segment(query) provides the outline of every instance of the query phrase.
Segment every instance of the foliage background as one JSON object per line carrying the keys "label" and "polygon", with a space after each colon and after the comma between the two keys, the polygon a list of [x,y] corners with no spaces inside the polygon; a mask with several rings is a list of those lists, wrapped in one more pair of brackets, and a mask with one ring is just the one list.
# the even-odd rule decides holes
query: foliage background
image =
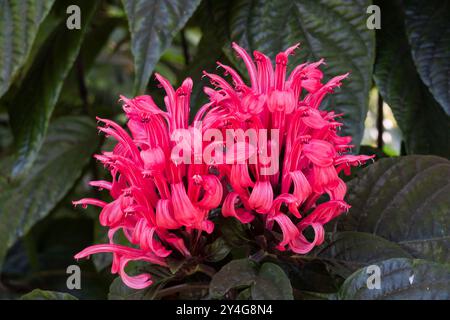
{"label": "foliage background", "polygon": [[[367,29],[368,8],[373,2],[366,0],[95,0],[0,0],[0,299],[17,298],[34,289],[67,292],[78,298],[99,299],[199,298],[290,299],[389,299],[393,298],[448,299],[450,290],[450,165],[448,159],[450,155],[450,1],[374,1],[381,9],[381,30]],[[82,290],[68,290],[66,268],[75,262],[72,255],[90,244],[104,242],[106,234],[97,222],[98,210],[81,210],[71,207],[71,200],[89,196],[101,196],[87,186],[87,181],[106,175],[92,159],[92,154],[110,144],[95,132],[95,115],[124,122],[117,96],[148,93],[161,103],[162,94],[151,74],[156,70],[177,86],[188,75],[194,79],[193,112],[204,102],[202,70],[214,70],[218,60],[242,70],[243,66],[229,49],[232,40],[251,50],[258,49],[271,56],[299,41],[302,47],[290,60],[290,67],[302,62],[326,58],[325,74],[327,78],[350,71],[350,78],[336,95],[326,101],[325,106],[344,113],[344,133],[354,136],[355,151],[378,154],[376,163],[355,172],[349,184],[349,202],[353,207],[349,213],[330,225],[326,244],[306,256],[275,256],[269,252],[254,251],[251,231],[228,220],[221,221],[221,236],[211,244],[211,263],[217,272],[212,279],[195,273],[182,280],[183,290],[174,291],[170,285],[181,285],[176,272],[160,272],[158,285],[148,290],[130,290],[109,273],[110,257],[101,255],[79,263],[82,268]],[[384,286],[381,290],[367,290],[365,267],[374,263],[381,266]],[[66,7],[76,3],[81,9],[82,30],[68,30]],[[34,291],[23,298],[57,299],[73,297],[59,293]]]}

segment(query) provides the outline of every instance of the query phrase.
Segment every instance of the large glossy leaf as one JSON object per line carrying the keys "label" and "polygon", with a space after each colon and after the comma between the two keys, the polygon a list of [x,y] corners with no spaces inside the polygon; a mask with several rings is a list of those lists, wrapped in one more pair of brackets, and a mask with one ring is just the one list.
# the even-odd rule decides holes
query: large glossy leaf
{"label": "large glossy leaf", "polygon": [[26,294],[21,297],[21,300],[78,300],[78,299],[70,294],[61,292],[49,291],[37,289],[36,289],[31,292]]}
{"label": "large glossy leaf", "polygon": [[182,28],[193,13],[199,4],[201,0],[122,0],[127,14],[131,33],[132,43],[132,51],[134,56],[135,66],[135,89],[136,93],[142,93],[145,89],[152,71],[165,49],[169,47],[176,33]]}
{"label": "large glossy leaf", "polygon": [[[47,215],[66,194],[80,176],[84,167],[88,162],[96,147],[98,141],[95,128],[95,123],[83,117],[68,117],[59,119],[51,125],[45,142],[31,171],[20,181],[1,184],[0,197],[0,263],[9,247],[20,237],[26,233],[35,223]],[[2,163],[3,174],[8,167],[3,167],[8,160]]]}
{"label": "large glossy leaf", "polygon": [[338,230],[369,232],[397,243],[415,257],[444,262],[448,262],[450,258],[450,191],[450,161],[436,156],[407,156],[403,157],[382,159],[360,172],[358,177],[349,182],[348,201],[352,207],[348,213],[339,219]]}
{"label": "large glossy leaf", "polygon": [[226,22],[228,18],[230,3],[226,1],[203,1],[194,15],[191,20],[197,21],[202,30],[202,36],[193,59],[186,68],[182,71],[182,78],[191,77],[194,83],[191,98],[191,119],[202,104],[207,103],[208,96],[203,93],[203,88],[210,84],[209,80],[203,76],[203,71],[212,72],[216,72],[217,64],[217,60],[229,65],[229,63],[223,51],[223,45],[228,39],[228,32]]}
{"label": "large glossy leaf", "polygon": [[[240,289],[250,287],[251,297],[256,300],[288,300],[293,299],[292,288],[290,281],[285,272],[282,268],[275,264],[270,262],[266,262],[259,268],[257,263],[249,259],[245,258],[243,259],[233,260],[227,264],[212,277],[209,289],[210,298],[220,298],[226,295],[232,289]],[[241,294],[248,296],[248,292],[244,290]]]}
{"label": "large glossy leaf", "polygon": [[226,242],[223,238],[219,237],[213,242],[205,247],[205,250],[206,260],[212,262],[217,262],[222,260],[230,253],[231,249],[231,248]]}
{"label": "large glossy leaf", "polygon": [[83,0],[77,3],[82,13],[81,22],[81,30],[75,29],[71,30],[66,27],[65,19],[47,40],[41,48],[32,66],[13,99],[14,103],[8,106],[13,133],[15,137],[17,152],[17,159],[12,171],[14,177],[22,175],[33,163],[41,146],[47,130],[49,120],[59,96],[63,83],[77,56],[83,37],[97,5],[96,1]]}
{"label": "large glossy leaf", "polygon": [[412,54],[419,73],[422,79],[436,99],[448,115],[450,115],[450,44],[450,1],[432,0],[427,1],[415,0],[407,0],[405,3],[405,13],[406,17],[405,22],[409,40],[412,50]]}
{"label": "large glossy leaf", "polygon": [[365,0],[354,0],[350,1],[336,0],[331,1],[303,0],[282,0],[278,1],[260,0],[238,0],[234,5],[231,16],[231,39],[251,51],[258,49],[275,59],[277,53],[300,41],[301,47],[295,55],[291,57],[289,63],[291,67],[306,61],[315,61],[325,57],[327,64],[325,68],[326,78],[350,72],[351,76],[344,84],[341,90],[328,100],[328,107],[344,113],[345,132],[353,136],[355,145],[359,145],[363,132],[368,103],[368,92],[371,85],[372,66],[374,58],[375,39],[373,30],[369,30],[366,25],[366,9],[372,2]]}
{"label": "large glossy leaf", "polygon": [[210,286],[210,296],[213,298],[218,298],[224,296],[229,290],[233,288],[249,286],[254,283],[257,275],[257,267],[256,263],[248,259],[240,259],[238,260],[234,260],[225,265],[221,270],[214,275],[211,281]]}
{"label": "large glossy leaf", "polygon": [[381,8],[382,14],[382,28],[377,31],[377,52],[374,70],[374,78],[378,88],[384,100],[389,104],[402,131],[407,153],[433,154],[450,157],[450,118],[433,98],[419,76],[413,61],[403,22],[403,13],[400,6],[391,0],[384,0],[377,3]]}
{"label": "large glossy leaf", "polygon": [[0,91],[0,97],[7,91],[15,76],[28,57],[34,40],[36,36],[39,26],[46,16],[53,4],[55,0],[38,0],[34,1],[20,0],[2,0],[0,3]]}
{"label": "large glossy leaf", "polygon": [[329,268],[342,277],[346,278],[352,273],[358,269],[386,259],[395,258],[411,258],[413,257],[399,245],[372,234],[361,232],[338,232],[330,236],[330,238],[315,252],[314,256],[322,260],[328,264]]}
{"label": "large glossy leaf", "polygon": [[251,295],[254,300],[293,300],[293,292],[291,284],[289,279],[283,269],[273,263],[267,262],[262,265],[256,278],[254,283],[251,288]]}
{"label": "large glossy leaf", "polygon": [[356,272],[345,281],[338,293],[337,299],[364,300],[411,300],[409,299],[422,300],[450,299],[450,270],[449,266],[430,262],[424,260],[402,259],[389,259],[377,264],[380,269],[380,289],[369,289],[367,285],[368,278],[373,273],[365,268],[361,269]]}
{"label": "large glossy leaf", "polygon": [[248,227],[248,226],[241,223],[236,219],[232,219],[223,217],[219,217],[217,224],[221,226],[220,231],[224,240],[229,246],[233,247],[242,247],[246,245],[250,241],[246,232]]}

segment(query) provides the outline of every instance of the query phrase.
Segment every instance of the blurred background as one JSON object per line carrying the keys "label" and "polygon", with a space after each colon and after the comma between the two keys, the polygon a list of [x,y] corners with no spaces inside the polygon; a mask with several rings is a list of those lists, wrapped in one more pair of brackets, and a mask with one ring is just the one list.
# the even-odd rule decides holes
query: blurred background
{"label": "blurred background", "polygon": [[[300,50],[290,59],[290,69],[302,62],[325,58],[325,78],[351,71],[351,75],[338,92],[325,102],[324,107],[345,113],[343,133],[353,135],[356,153],[377,154],[377,159],[408,154],[433,154],[449,158],[449,120],[448,81],[441,86],[422,73],[420,52],[415,46],[414,31],[420,21],[429,34],[439,33],[442,26],[448,27],[448,1],[375,1],[380,11],[368,9],[372,1],[260,0],[140,0],[57,1],[47,0],[0,0],[0,298],[15,298],[35,288],[68,292],[80,298],[101,299],[107,297],[113,277],[109,272],[110,257],[102,254],[78,263],[82,268],[82,290],[67,290],[67,266],[77,263],[72,256],[90,244],[106,242],[105,229],[98,224],[99,209],[74,208],[70,201],[85,197],[108,197],[88,187],[87,181],[107,178],[102,167],[92,159],[92,154],[111,148],[112,142],[97,134],[95,120],[96,115],[124,123],[119,95],[130,97],[146,93],[162,106],[162,90],[156,86],[153,72],[159,72],[176,86],[187,76],[193,77],[192,114],[206,101],[201,89],[208,83],[202,77],[201,70],[216,71],[216,60],[231,65],[246,78],[243,66],[230,50],[232,40],[251,50],[258,49],[271,56],[300,41]],[[450,58],[448,41],[437,62],[447,71]],[[437,7],[441,13],[430,27],[428,11]],[[77,20],[77,9],[67,10],[74,3],[82,16]],[[380,19],[381,29],[377,29],[373,19]],[[438,74],[440,65],[430,67]]]}

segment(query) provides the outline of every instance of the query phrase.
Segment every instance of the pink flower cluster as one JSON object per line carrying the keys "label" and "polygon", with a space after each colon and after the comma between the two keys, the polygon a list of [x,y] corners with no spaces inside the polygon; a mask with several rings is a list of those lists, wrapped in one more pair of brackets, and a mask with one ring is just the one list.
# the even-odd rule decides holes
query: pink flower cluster
{"label": "pink flower cluster", "polygon": [[[152,283],[151,276],[145,273],[135,276],[126,275],[124,268],[130,260],[141,260],[163,266],[167,264],[166,258],[171,254],[187,258],[195,254],[194,244],[202,232],[211,233],[215,225],[207,218],[212,209],[222,207],[222,214],[227,217],[233,217],[244,223],[249,223],[259,215],[268,229],[272,230],[276,223],[283,234],[276,248],[283,251],[287,248],[296,253],[304,254],[324,241],[323,225],[351,207],[344,200],[346,185],[338,176],[340,172],[349,173],[350,166],[363,163],[372,157],[347,154],[351,138],[338,136],[337,131],[341,125],[335,113],[318,110],[323,98],[341,84],[346,75],[338,76],[322,84],[323,74],[318,68],[324,61],[296,66],[287,76],[287,58],[298,46],[294,46],[277,55],[275,69],[268,57],[258,51],[254,52],[254,62],[244,49],[233,43],[235,50],[247,67],[250,85],[246,84],[236,71],[228,66],[218,63],[231,77],[232,85],[218,75],[205,73],[216,89],[204,88],[210,100],[196,114],[194,123],[201,120],[203,132],[211,128],[225,132],[230,129],[277,132],[269,136],[266,147],[256,146],[256,155],[269,152],[279,155],[278,170],[267,170],[272,165],[257,156],[255,161],[239,161],[216,164],[195,162],[181,163],[172,161],[171,152],[176,144],[172,138],[174,131],[182,129],[195,136],[196,126],[189,124],[189,102],[193,83],[188,77],[176,91],[160,74],[155,76],[166,92],[164,111],[157,106],[150,96],[140,96],[133,99],[122,98],[130,134],[120,126],[109,120],[99,119],[101,131],[117,140],[115,149],[96,156],[111,173],[112,181],[92,181],[90,185],[108,190],[113,200],[109,203],[90,198],[75,201],[74,204],[101,206],[100,223],[109,229],[110,244],[92,245],[76,255],[77,259],[101,252],[113,252],[112,273],[119,273],[125,284],[133,288],[144,288]],[[120,229],[132,246],[126,246],[114,243],[114,234]],[[314,231],[314,238],[310,241],[303,235],[308,226]],[[250,144],[244,144],[244,151],[249,151]],[[222,150],[225,154],[231,150]]]}

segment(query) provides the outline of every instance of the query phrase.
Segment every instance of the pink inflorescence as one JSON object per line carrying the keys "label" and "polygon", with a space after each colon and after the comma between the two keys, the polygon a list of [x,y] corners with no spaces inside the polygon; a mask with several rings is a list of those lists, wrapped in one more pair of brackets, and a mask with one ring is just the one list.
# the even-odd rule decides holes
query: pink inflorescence
{"label": "pink inflorescence", "polygon": [[[102,208],[99,219],[102,225],[109,228],[109,244],[94,245],[77,254],[77,259],[101,252],[113,252],[112,273],[119,273],[125,284],[133,288],[144,288],[152,283],[151,275],[146,273],[135,276],[126,275],[124,269],[129,261],[140,260],[163,266],[167,266],[167,257],[174,253],[187,259],[192,255],[189,239],[197,237],[203,232],[212,233],[215,224],[207,218],[211,210],[220,207],[224,216],[233,217],[244,223],[249,223],[259,215],[269,231],[276,223],[283,234],[276,248],[283,251],[287,249],[303,255],[324,241],[323,225],[351,207],[344,200],[346,185],[338,176],[339,172],[349,173],[350,166],[363,163],[372,157],[347,154],[351,137],[341,137],[336,132],[341,126],[335,113],[318,110],[325,95],[333,91],[347,75],[338,76],[322,84],[323,74],[318,68],[324,61],[296,66],[288,76],[286,70],[288,57],[298,46],[294,46],[277,55],[275,69],[268,57],[258,51],[254,52],[255,61],[236,43],[232,47],[245,62],[251,85],[246,84],[235,70],[225,65],[219,64],[232,78],[233,86],[218,75],[205,73],[216,89],[204,88],[210,100],[196,113],[194,125],[189,125],[189,102],[193,83],[188,77],[176,91],[160,74],[155,76],[166,92],[164,111],[157,106],[150,96],[139,96],[133,99],[122,97],[130,134],[119,125],[109,120],[99,119],[101,131],[117,140],[114,150],[95,156],[111,173],[112,181],[91,181],[92,186],[108,190],[113,200],[109,203],[91,198],[75,201],[74,204],[98,206]],[[266,145],[244,143],[243,151],[275,156],[276,164],[267,162],[267,158],[245,159],[236,154],[232,162],[217,163],[193,161],[179,162],[172,159],[172,151],[176,144],[172,136],[178,129],[195,136],[200,120],[202,133],[211,128],[225,133],[229,129],[246,131],[250,129],[257,133],[267,130],[269,134]],[[132,246],[114,244],[114,234],[121,229]],[[308,226],[314,230],[314,238],[310,241],[303,235]],[[230,150],[223,148],[223,152],[229,154]],[[181,230],[189,236],[180,236]]]}
{"label": "pink inflorescence", "polygon": [[[346,185],[338,175],[342,171],[348,175],[351,165],[360,165],[372,157],[361,155],[357,156],[345,154],[351,147],[351,136],[340,137],[337,133],[342,124],[336,120],[337,116],[334,112],[320,111],[319,107],[326,94],[331,93],[348,74],[335,77],[322,84],[323,74],[318,68],[323,62],[307,63],[295,67],[291,73],[287,75],[288,56],[294,52],[298,45],[291,47],[277,55],[275,69],[268,57],[258,51],[254,52],[254,62],[245,50],[234,43],[233,48],[245,63],[250,81],[250,85],[246,84],[235,70],[225,65],[219,64],[232,79],[233,86],[216,74],[205,73],[216,89],[204,88],[211,101],[198,112],[196,120],[203,120],[204,125],[225,130],[246,130],[277,132],[277,140],[269,135],[265,150],[257,145],[257,155],[270,152],[280,155],[276,158],[280,170],[269,170],[269,164],[260,157],[254,162],[226,164],[218,166],[221,174],[225,175],[233,190],[225,196],[222,209],[223,215],[237,218],[243,223],[249,223],[258,215],[264,215],[265,226],[271,231],[276,221],[282,232],[282,238],[277,248],[283,251],[287,247],[295,253],[304,254],[324,241],[323,225],[351,207],[344,200]],[[314,230],[315,238],[309,242],[302,232],[309,227]],[[327,201],[318,201],[324,195],[328,195]]]}
{"label": "pink inflorescence", "polygon": [[[198,231],[212,232],[214,225],[208,218],[209,210],[219,207],[222,197],[222,186],[217,176],[209,173],[207,164],[194,164],[174,163],[171,159],[171,152],[175,143],[169,138],[175,130],[188,129],[190,95],[192,88],[192,82],[189,78],[175,91],[166,79],[159,75],[155,75],[167,94],[164,100],[167,112],[159,109],[150,96],[140,96],[133,99],[121,98],[124,103],[123,108],[127,116],[130,135],[119,125],[110,120],[98,119],[102,125],[99,130],[118,141],[112,152],[104,152],[96,157],[111,173],[112,181],[92,181],[90,185],[108,190],[113,200],[108,203],[95,199],[82,199],[73,203],[77,205],[94,205],[102,208],[99,218],[101,225],[109,228],[109,244],[94,245],[77,254],[75,258],[79,259],[95,253],[106,252],[113,253],[112,273],[119,273],[124,283],[133,288],[144,288],[152,283],[150,274],[130,276],[125,273],[124,269],[128,262],[134,260],[143,260],[166,267],[166,258],[175,250],[184,257],[190,257],[191,253],[183,238],[172,232],[182,228],[189,234]],[[128,247],[114,243],[114,234],[121,229],[133,247]]]}

